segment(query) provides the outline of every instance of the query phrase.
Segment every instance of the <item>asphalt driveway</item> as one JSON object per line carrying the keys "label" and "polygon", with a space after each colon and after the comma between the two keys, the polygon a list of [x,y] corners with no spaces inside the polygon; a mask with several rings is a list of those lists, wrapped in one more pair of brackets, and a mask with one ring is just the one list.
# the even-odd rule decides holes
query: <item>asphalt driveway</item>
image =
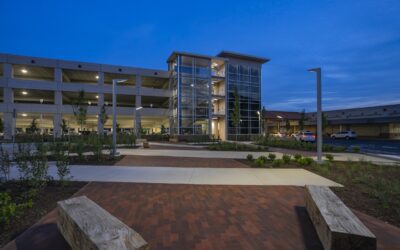
{"label": "asphalt driveway", "polygon": [[400,156],[400,140],[375,139],[358,139],[352,140],[338,139],[334,140],[329,138],[324,138],[324,143],[329,144],[348,147],[359,146],[362,152],[366,153],[381,154],[396,155]]}

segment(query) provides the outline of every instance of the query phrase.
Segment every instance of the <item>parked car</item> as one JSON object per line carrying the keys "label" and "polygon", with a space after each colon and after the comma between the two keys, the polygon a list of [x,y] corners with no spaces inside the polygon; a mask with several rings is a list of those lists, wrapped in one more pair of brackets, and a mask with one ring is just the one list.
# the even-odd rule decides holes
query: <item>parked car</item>
{"label": "parked car", "polygon": [[283,133],[278,132],[278,133],[271,134],[272,137],[280,138],[284,138],[286,135]]}
{"label": "parked car", "polygon": [[353,131],[349,131],[351,130],[347,131],[343,131],[335,133],[334,132],[331,136],[332,139],[355,139],[357,138],[357,134]]}
{"label": "parked car", "polygon": [[316,138],[316,137],[312,132],[308,131],[301,131],[297,133],[292,135],[296,141],[305,142],[315,142]]}

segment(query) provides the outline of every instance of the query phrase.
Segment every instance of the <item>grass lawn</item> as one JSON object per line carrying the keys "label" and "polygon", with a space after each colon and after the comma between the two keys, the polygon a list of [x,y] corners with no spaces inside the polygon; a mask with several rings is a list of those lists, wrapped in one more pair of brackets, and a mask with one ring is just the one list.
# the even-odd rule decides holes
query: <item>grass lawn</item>
{"label": "grass lawn", "polygon": [[[369,162],[338,162],[340,161],[325,162],[322,166],[315,163],[301,165],[292,159],[289,163],[280,162],[279,164],[273,164],[272,160],[267,160],[261,167],[298,168],[303,168],[310,171],[344,185],[344,188],[332,188],[333,191],[343,200],[345,204],[354,209],[358,210],[392,224],[400,227],[400,166],[375,165]],[[239,160],[243,163],[245,163],[253,167],[259,167],[261,165],[256,165],[255,161],[243,160]]]}
{"label": "grass lawn", "polygon": [[[40,190],[32,199],[33,203],[31,208],[24,208],[18,216],[11,218],[8,224],[4,223],[0,225],[0,248],[23,232],[35,223],[42,217],[56,207],[56,202],[62,200],[69,198],[71,196],[86,184],[86,182],[69,182],[64,186],[57,182],[49,182],[45,188]],[[25,195],[29,190],[26,184],[19,181],[11,181],[0,184],[0,192],[8,191],[11,197],[19,197],[19,200],[23,199],[21,196]]]}

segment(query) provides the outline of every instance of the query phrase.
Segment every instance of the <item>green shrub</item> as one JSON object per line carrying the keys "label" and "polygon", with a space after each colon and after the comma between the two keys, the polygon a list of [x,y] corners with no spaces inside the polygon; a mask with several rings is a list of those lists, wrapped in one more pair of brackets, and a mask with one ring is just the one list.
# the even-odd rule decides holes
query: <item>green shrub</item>
{"label": "green shrub", "polygon": [[71,145],[73,145],[72,151],[78,155],[78,159],[81,160],[85,159],[84,158],[83,156],[85,148],[85,144],[84,144],[83,140],[80,140],[76,143]]}
{"label": "green shrub", "polygon": [[279,167],[284,164],[284,160],[280,159],[274,159],[272,163],[273,166],[275,167]]}
{"label": "green shrub", "polygon": [[[347,148],[343,146],[337,146],[333,148],[334,149],[330,151],[337,152],[345,152]],[[328,150],[323,150],[326,151]]]}
{"label": "green shrub", "polygon": [[286,154],[285,153],[282,157],[282,159],[285,164],[289,164],[291,160],[291,156]]}
{"label": "green shrub", "polygon": [[234,143],[228,142],[217,142],[219,143],[215,143],[208,145],[208,149],[210,150],[221,151],[264,151],[267,149],[261,150],[259,148],[259,146],[257,146],[249,144]]}
{"label": "green shrub", "polygon": [[16,150],[15,149],[14,157],[20,176],[21,181],[22,180],[27,180],[31,178],[31,174],[30,161],[32,156],[31,155],[31,148],[30,144],[25,144],[19,143]]}
{"label": "green shrub", "polygon": [[13,201],[9,193],[7,192],[0,192],[0,224],[9,224],[12,218],[19,215],[23,209],[27,208],[31,208],[33,204],[32,199],[30,199],[26,202],[17,202]]}
{"label": "green shrub", "polygon": [[302,158],[302,155],[298,154],[295,154],[294,157],[295,160],[297,161]]}
{"label": "green shrub", "polygon": [[[265,146],[283,148],[300,150],[313,151],[317,150],[316,149],[316,144],[310,143],[303,143],[292,139],[276,138],[265,136],[258,136],[255,141],[256,144]],[[345,151],[346,148],[331,145],[325,144],[323,144],[323,151],[328,152],[341,152]]]}
{"label": "green shrub", "polygon": [[275,161],[276,155],[272,153],[271,153],[269,153],[268,156],[269,160],[273,161],[274,159]]}
{"label": "green shrub", "polygon": [[0,145],[0,167],[1,177],[3,177],[6,182],[9,178],[10,171],[11,165],[11,159],[9,155],[9,153],[4,150],[2,145]]}
{"label": "green shrub", "polygon": [[255,160],[255,164],[259,167],[262,167],[265,163],[265,157],[261,156],[259,157]]}
{"label": "green shrub", "polygon": [[267,161],[267,157],[263,155],[262,155],[258,157],[258,159],[262,159],[265,163]]}
{"label": "green shrub", "polygon": [[328,161],[332,162],[334,160],[334,156],[331,154],[326,154],[325,156]]}
{"label": "green shrub", "polygon": [[253,155],[252,154],[248,154],[246,157],[247,160],[249,161],[253,161]]}
{"label": "green shrub", "polygon": [[307,166],[311,165],[314,161],[312,158],[308,157],[303,157],[305,158],[301,158],[296,161],[302,166]]}
{"label": "green shrub", "polygon": [[37,145],[37,151],[34,153],[30,159],[30,169],[31,175],[29,181],[33,187],[40,188],[44,187],[47,183],[47,182],[50,178],[49,174],[48,176],[48,171],[49,167],[47,157],[47,147],[46,147],[42,145],[41,146]]}
{"label": "green shrub", "polygon": [[55,158],[56,162],[57,174],[61,182],[64,183],[64,181],[70,179],[69,177],[70,173],[69,164],[69,157],[67,151],[67,144],[62,142],[55,142],[52,147],[53,155]]}
{"label": "green shrub", "polygon": [[128,141],[127,141],[129,146],[131,147],[135,147],[136,145],[136,135],[133,133],[131,133],[127,135]]}
{"label": "green shrub", "polygon": [[352,148],[352,152],[357,153],[361,152],[360,151],[360,147],[358,146],[353,146]]}

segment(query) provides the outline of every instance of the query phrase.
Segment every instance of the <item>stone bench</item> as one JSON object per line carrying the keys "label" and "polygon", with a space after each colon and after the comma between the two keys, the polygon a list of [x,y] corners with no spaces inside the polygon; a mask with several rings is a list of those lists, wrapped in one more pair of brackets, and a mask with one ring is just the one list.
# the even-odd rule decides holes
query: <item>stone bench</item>
{"label": "stone bench", "polygon": [[140,144],[146,142],[148,142],[147,139],[136,139],[136,144]]}
{"label": "stone bench", "polygon": [[58,202],[58,212],[57,225],[61,233],[72,249],[150,249],[147,243],[139,234],[85,196],[78,197]]}
{"label": "stone bench", "polygon": [[356,216],[328,187],[320,186],[306,186],[305,198],[306,208],[321,242],[325,250],[326,249],[376,249],[376,237],[372,233]]}
{"label": "stone bench", "polygon": [[180,142],[179,141],[179,138],[169,138],[169,142],[176,143]]}

